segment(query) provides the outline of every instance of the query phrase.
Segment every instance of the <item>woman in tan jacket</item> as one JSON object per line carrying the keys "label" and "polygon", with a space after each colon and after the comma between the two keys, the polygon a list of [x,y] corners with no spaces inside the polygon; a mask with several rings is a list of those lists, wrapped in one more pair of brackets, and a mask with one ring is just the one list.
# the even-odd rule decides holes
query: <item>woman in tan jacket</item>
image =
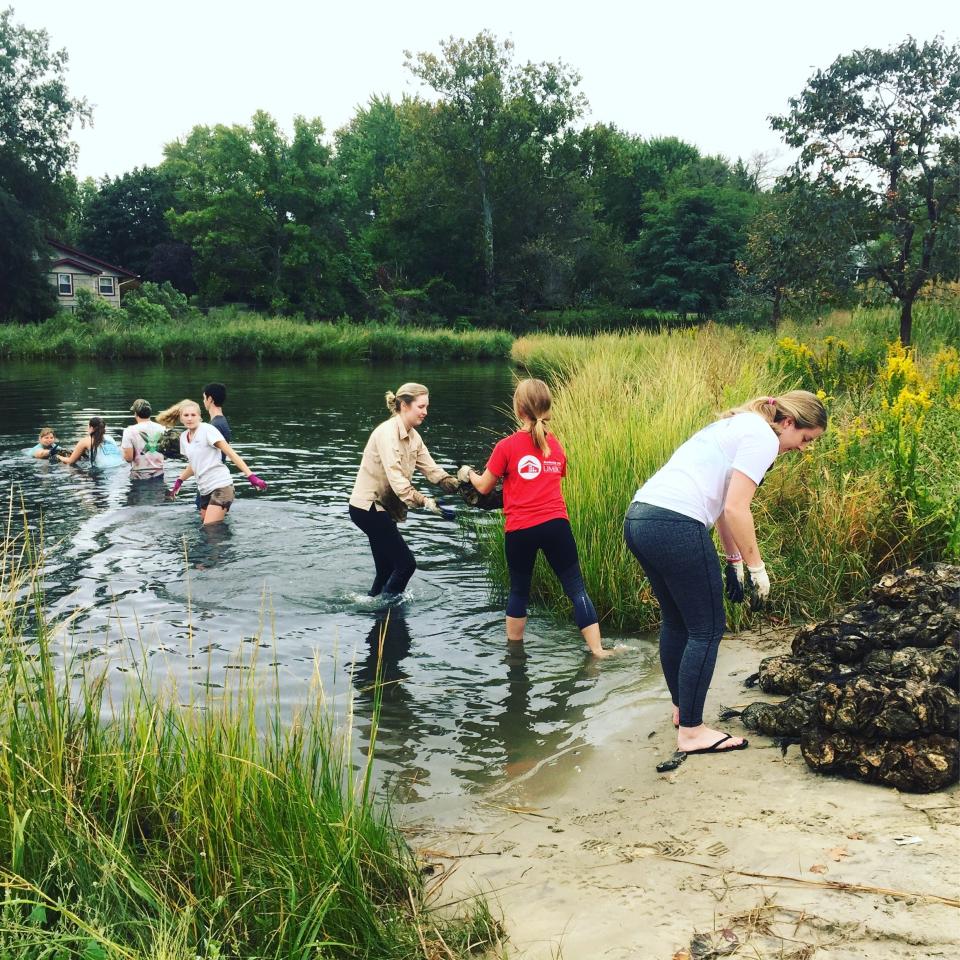
{"label": "woman in tan jacket", "polygon": [[397,522],[405,519],[409,507],[420,507],[452,519],[452,512],[438,506],[435,500],[420,493],[410,482],[414,471],[419,470],[432,483],[449,492],[457,491],[459,482],[435,463],[415,428],[423,423],[428,411],[429,397],[427,388],[421,384],[405,383],[396,392],[388,391],[385,396],[390,419],[380,424],[371,434],[366,445],[349,504],[350,519],[367,535],[376,568],[376,576],[368,595],[396,595],[403,592],[416,569],[416,561],[398,529]]}

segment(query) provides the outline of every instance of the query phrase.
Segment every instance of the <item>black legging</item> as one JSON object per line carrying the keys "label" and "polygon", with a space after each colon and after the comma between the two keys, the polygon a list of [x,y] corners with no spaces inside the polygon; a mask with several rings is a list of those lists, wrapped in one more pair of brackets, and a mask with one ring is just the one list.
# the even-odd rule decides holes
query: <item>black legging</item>
{"label": "black legging", "polygon": [[531,527],[506,533],[504,541],[505,554],[510,574],[510,591],[506,612],[508,617],[521,618],[526,616],[533,571],[538,550],[543,550],[545,557],[558,577],[565,592],[572,602],[575,622],[581,630],[598,622],[596,611],[586,592],[578,559],[577,548],[568,519],[558,518]]}
{"label": "black legging", "polygon": [[416,560],[399,531],[396,523],[387,512],[377,510],[374,504],[367,512],[350,504],[349,511],[351,521],[367,535],[376,568],[375,580],[369,591],[369,596],[377,596],[383,593],[398,594],[403,592],[416,569]]}

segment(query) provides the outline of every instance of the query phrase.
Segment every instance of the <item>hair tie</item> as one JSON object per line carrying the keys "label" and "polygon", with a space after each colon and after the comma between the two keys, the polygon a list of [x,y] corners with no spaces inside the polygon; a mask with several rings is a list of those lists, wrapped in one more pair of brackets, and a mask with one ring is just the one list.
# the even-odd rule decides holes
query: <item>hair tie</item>
{"label": "hair tie", "polygon": [[777,402],[776,398],[771,396],[767,397],[765,402],[773,406],[776,406]]}

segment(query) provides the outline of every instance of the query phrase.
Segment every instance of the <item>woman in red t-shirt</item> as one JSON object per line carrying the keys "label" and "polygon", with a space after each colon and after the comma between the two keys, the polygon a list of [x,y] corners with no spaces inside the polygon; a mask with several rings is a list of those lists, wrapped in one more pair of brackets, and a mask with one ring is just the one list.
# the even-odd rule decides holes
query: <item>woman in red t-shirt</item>
{"label": "woman in red t-shirt", "polygon": [[502,476],[505,522],[504,548],[510,575],[510,591],[506,612],[507,641],[518,643],[523,640],[532,575],[538,550],[542,550],[573,604],[575,620],[592,655],[603,658],[613,651],[603,650],[596,611],[585,589],[577,552],[561,490],[561,480],[566,472],[566,455],[556,436],[547,431],[546,423],[550,420],[551,396],[548,386],[540,379],[524,379],[517,385],[512,405],[521,429],[497,443],[482,475],[467,467],[461,468],[457,479],[470,482],[481,494],[490,492]]}

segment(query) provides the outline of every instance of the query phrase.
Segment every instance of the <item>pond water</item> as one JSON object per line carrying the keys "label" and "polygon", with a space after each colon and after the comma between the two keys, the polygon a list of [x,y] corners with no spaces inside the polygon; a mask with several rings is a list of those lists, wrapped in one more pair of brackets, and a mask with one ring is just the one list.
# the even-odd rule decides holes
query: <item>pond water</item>
{"label": "pond water", "polygon": [[[7,363],[0,374],[0,489],[23,498],[31,525],[43,532],[47,613],[58,622],[56,653],[73,670],[102,664],[117,692],[146,661],[154,677],[172,677],[181,699],[204,697],[230,684],[231,670],[265,668],[286,710],[302,703],[317,680],[332,703],[352,705],[356,752],[362,755],[367,737],[378,639],[386,623],[384,701],[377,747],[378,769],[406,802],[429,801],[435,814],[470,793],[519,779],[604,736],[604,732],[625,722],[639,700],[660,694],[652,644],[641,638],[624,638],[635,650],[597,665],[589,662],[573,622],[557,622],[533,609],[523,653],[509,652],[504,641],[502,608],[469,530],[415,510],[403,528],[420,566],[403,602],[387,610],[365,596],[374,573],[366,539],[348,520],[347,501],[367,435],[386,415],[383,392],[407,380],[425,382],[431,390],[431,408],[421,432],[436,460],[452,472],[462,462],[482,463],[495,439],[508,431],[511,372],[505,365],[272,366],[57,363]],[[165,501],[157,485],[131,484],[126,466],[99,474],[27,458],[41,424],[51,424],[67,447],[85,433],[88,417],[101,414],[118,443],[133,399],[143,395],[158,409],[186,396],[199,400],[203,383],[218,380],[228,384],[227,412],[237,450],[270,487],[263,495],[238,482],[236,502],[227,521],[209,531],[199,527],[190,480],[176,503]],[[168,486],[183,464],[167,461]],[[493,523],[500,515],[470,514]]]}

